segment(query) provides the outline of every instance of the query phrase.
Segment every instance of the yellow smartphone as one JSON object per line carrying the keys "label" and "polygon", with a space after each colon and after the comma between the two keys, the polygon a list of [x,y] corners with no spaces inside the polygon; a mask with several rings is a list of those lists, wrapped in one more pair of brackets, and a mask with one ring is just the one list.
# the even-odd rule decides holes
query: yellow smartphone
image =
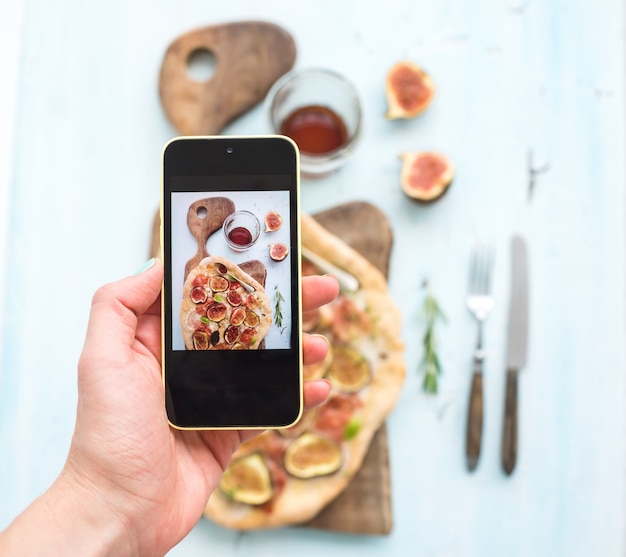
{"label": "yellow smartphone", "polygon": [[171,426],[182,429],[282,428],[290,426],[300,418],[303,403],[302,384],[299,158],[298,148],[291,139],[281,136],[208,136],[174,138],[163,148],[161,218],[163,256],[165,271],[162,295],[162,365],[167,413]]}

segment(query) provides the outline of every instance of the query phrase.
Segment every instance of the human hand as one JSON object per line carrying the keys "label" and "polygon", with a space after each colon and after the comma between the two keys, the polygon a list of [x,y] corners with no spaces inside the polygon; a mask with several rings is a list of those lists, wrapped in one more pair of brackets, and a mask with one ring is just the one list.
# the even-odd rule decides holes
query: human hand
{"label": "human hand", "polygon": [[[67,461],[62,474],[43,499],[53,497],[56,512],[73,515],[84,527],[83,552],[105,548],[115,554],[162,555],[182,539],[196,523],[237,446],[259,432],[235,430],[209,431],[180,431],[169,427],[166,415],[160,362],[161,356],[160,290],[164,266],[157,260],[150,268],[139,274],[102,287],[94,294],[87,335],[78,368],[78,401],[76,425]],[[329,302],[337,296],[338,286],[335,278],[314,276],[303,278],[303,310],[310,310]],[[304,363],[313,363],[325,358],[328,342],[321,336],[305,335],[303,339]],[[305,407],[319,404],[327,397],[330,387],[325,380],[305,383]]]}

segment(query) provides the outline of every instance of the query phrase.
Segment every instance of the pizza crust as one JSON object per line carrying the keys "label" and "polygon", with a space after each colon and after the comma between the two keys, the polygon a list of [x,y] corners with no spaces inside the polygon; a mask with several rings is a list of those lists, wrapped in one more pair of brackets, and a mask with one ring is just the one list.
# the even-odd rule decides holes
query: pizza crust
{"label": "pizza crust", "polygon": [[[367,345],[377,351],[377,362],[371,382],[358,394],[364,404],[357,412],[361,425],[357,436],[349,441],[343,441],[341,445],[344,458],[341,468],[332,475],[303,480],[289,476],[284,487],[272,502],[270,507],[256,507],[232,501],[216,488],[205,509],[205,516],[224,526],[241,530],[277,527],[305,522],[312,519],[331,501],[342,492],[361,466],[373,437],[395,405],[403,384],[405,373],[403,345],[400,339],[401,329],[401,313],[388,292],[386,279],[382,273],[357,252],[317,223],[312,217],[303,214],[301,226],[303,244],[314,252],[332,263],[356,276],[361,286],[357,297],[365,303],[374,319],[375,331],[375,342],[365,337],[356,342],[356,346]],[[268,437],[279,433],[267,432],[243,445],[234,454],[235,459],[257,451],[262,452]]]}

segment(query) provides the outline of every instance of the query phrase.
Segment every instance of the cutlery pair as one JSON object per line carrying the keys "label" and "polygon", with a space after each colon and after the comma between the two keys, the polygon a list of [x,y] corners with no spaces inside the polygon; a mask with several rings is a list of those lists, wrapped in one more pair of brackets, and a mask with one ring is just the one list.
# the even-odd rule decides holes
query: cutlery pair
{"label": "cutlery pair", "polygon": [[[518,373],[526,364],[527,344],[528,301],[527,256],[524,240],[518,236],[513,236],[511,245],[512,263],[511,298],[509,313],[508,342],[506,363],[507,375],[505,398],[505,410],[501,459],[504,471],[508,476],[512,473],[516,463],[518,438],[517,409],[517,385]],[[466,304],[478,323],[478,335],[474,357],[473,373],[467,423],[466,448],[466,461],[468,469],[472,471],[476,468],[480,454],[483,424],[483,363],[486,355],[483,346],[483,323],[493,308],[494,300],[491,291],[494,257],[494,251],[492,247],[478,246],[473,251],[470,267]]]}

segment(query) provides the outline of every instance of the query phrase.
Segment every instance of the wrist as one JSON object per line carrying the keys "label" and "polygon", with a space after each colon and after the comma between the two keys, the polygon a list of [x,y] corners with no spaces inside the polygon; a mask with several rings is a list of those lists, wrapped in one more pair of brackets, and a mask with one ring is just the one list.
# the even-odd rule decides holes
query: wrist
{"label": "wrist", "polygon": [[66,465],[66,467],[50,490],[52,497],[48,503],[53,511],[55,506],[64,518],[63,526],[68,526],[67,535],[73,537],[80,551],[70,553],[78,555],[136,555],[128,521],[121,511],[123,507],[117,509],[113,507],[102,486],[90,483],[86,478]]}
{"label": "wrist", "polygon": [[65,469],[50,489],[29,506],[0,536],[0,552],[3,556],[44,554],[51,555],[79,555],[84,556],[135,555],[132,538],[124,521],[116,512],[109,508],[105,500],[97,490],[87,484],[70,470]]}

